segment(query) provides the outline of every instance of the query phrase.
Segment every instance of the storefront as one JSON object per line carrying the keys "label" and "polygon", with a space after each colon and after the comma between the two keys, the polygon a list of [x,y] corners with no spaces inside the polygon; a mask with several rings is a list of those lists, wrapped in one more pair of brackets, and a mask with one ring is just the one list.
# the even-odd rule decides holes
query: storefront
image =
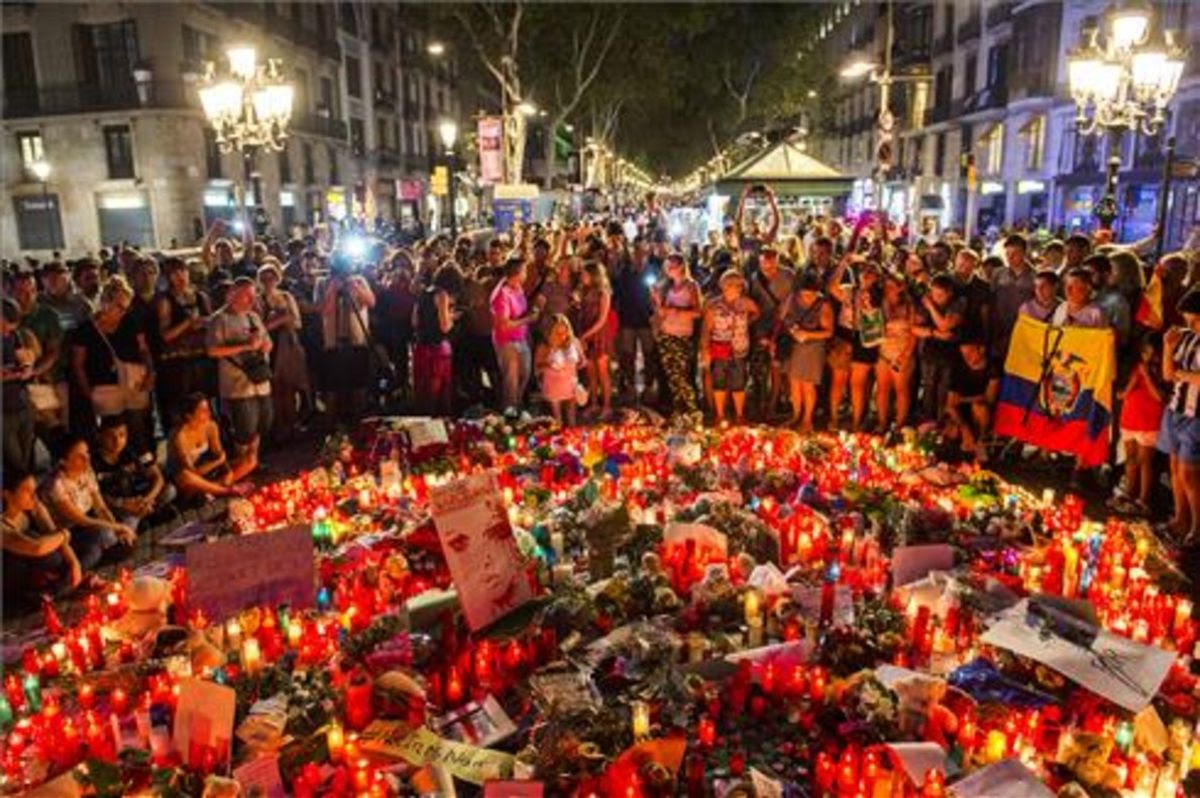
{"label": "storefront", "polygon": [[152,215],[146,191],[133,191],[105,192],[96,195],[100,236],[101,242],[106,245],[114,245],[126,243],[141,247],[151,246],[155,243]]}
{"label": "storefront", "polygon": [[280,230],[285,237],[290,237],[293,226],[298,222],[298,216],[296,202],[296,195],[294,191],[290,189],[282,189],[279,195],[281,219],[280,220]]}
{"label": "storefront", "polygon": [[335,186],[328,189],[324,195],[324,206],[326,219],[332,222],[340,222],[346,218],[349,212],[349,203],[350,195],[343,187]]}
{"label": "storefront", "polygon": [[998,231],[1005,226],[1007,195],[1005,184],[1001,181],[984,180],[979,183],[976,211],[975,233],[984,234],[993,230]]}
{"label": "storefront", "polygon": [[219,219],[231,224],[236,215],[236,204],[234,188],[230,181],[210,181],[204,191],[203,201],[204,211],[204,221],[206,229],[212,226],[213,222]]}
{"label": "storefront", "polygon": [[1017,180],[1011,221],[1015,224],[1025,223],[1027,229],[1035,230],[1047,227],[1049,220],[1049,192],[1045,181],[1034,179]]}

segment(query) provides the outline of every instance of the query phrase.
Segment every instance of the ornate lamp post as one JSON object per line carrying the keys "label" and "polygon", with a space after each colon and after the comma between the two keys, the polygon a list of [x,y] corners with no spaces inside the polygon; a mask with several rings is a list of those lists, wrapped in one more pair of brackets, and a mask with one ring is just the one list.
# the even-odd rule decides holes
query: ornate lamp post
{"label": "ornate lamp post", "polygon": [[1132,0],[1110,9],[1105,15],[1103,31],[1099,26],[1085,28],[1082,33],[1083,43],[1068,56],[1068,74],[1070,90],[1077,107],[1076,126],[1080,135],[1108,134],[1110,154],[1107,165],[1105,192],[1095,211],[1102,228],[1110,230],[1118,212],[1116,193],[1117,177],[1120,166],[1120,139],[1126,131],[1155,136],[1166,120],[1166,107],[1176,91],[1185,63],[1185,53],[1176,44],[1170,31],[1157,31],[1152,10],[1139,0]]}
{"label": "ornate lamp post", "polygon": [[223,152],[239,152],[243,155],[244,180],[252,182],[255,208],[255,226],[260,234],[268,223],[262,205],[261,179],[253,165],[256,152],[261,148],[278,151],[284,148],[292,110],[294,88],[281,77],[279,60],[269,58],[264,65],[259,63],[255,49],[247,45],[236,45],[227,49],[228,75],[220,76],[215,63],[208,62],[199,93],[205,116],[214,129],[217,142]]}
{"label": "ornate lamp post", "polygon": [[444,146],[445,156],[447,164],[448,186],[449,223],[451,239],[457,240],[456,190],[455,183],[455,146],[458,135],[458,125],[453,119],[446,119],[439,123],[438,129],[440,138]]}

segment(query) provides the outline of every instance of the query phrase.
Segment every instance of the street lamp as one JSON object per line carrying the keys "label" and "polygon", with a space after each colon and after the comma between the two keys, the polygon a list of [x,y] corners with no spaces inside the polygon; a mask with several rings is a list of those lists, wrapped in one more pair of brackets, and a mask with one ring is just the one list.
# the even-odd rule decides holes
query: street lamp
{"label": "street lamp", "polygon": [[42,158],[29,164],[29,171],[41,182],[43,209],[46,218],[47,238],[52,250],[58,247],[57,236],[49,199],[47,182],[52,170],[50,163]]}
{"label": "street lamp", "polygon": [[1110,230],[1118,212],[1116,195],[1117,177],[1120,166],[1120,140],[1125,131],[1154,136],[1166,121],[1166,107],[1176,92],[1185,62],[1185,53],[1175,42],[1172,32],[1163,30],[1156,35],[1152,9],[1137,0],[1120,4],[1106,12],[1107,31],[1093,25],[1082,29],[1082,44],[1068,56],[1068,78],[1071,95],[1077,105],[1076,126],[1080,135],[1107,135],[1110,143],[1104,196],[1097,205],[1095,213],[1103,229]]}
{"label": "street lamp", "polygon": [[284,149],[293,106],[294,88],[281,77],[278,59],[267,59],[265,63],[259,63],[255,49],[250,45],[238,44],[227,49],[228,75],[220,76],[214,62],[206,62],[206,71],[199,89],[199,96],[205,116],[215,131],[216,141],[223,152],[240,152],[243,158],[244,181],[251,182],[254,194],[256,227],[266,228],[267,219],[262,209],[261,179],[253,165],[256,152],[261,148],[277,151]]}
{"label": "street lamp", "polygon": [[442,56],[445,52],[445,45],[439,41],[432,41],[427,46],[426,50],[429,55],[436,57]]}
{"label": "street lamp", "polygon": [[448,195],[450,231],[452,241],[457,239],[457,225],[455,175],[455,154],[454,149],[458,134],[458,125],[453,119],[445,119],[439,123],[438,130],[440,138],[444,146],[447,164],[448,180]]}

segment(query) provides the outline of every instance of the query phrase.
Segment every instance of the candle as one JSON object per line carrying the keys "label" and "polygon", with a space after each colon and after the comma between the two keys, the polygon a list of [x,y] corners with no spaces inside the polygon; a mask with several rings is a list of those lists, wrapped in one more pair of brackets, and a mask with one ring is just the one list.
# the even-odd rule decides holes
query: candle
{"label": "candle", "polygon": [[712,748],[715,743],[716,737],[716,726],[714,720],[706,714],[701,716],[698,726],[698,738],[702,747],[706,749]]}
{"label": "candle", "polygon": [[989,731],[986,738],[984,755],[987,763],[989,764],[997,762],[1001,760],[1006,756],[1008,741],[1004,732],[1000,730],[994,729]]}
{"label": "candle", "polygon": [[751,589],[746,591],[744,598],[744,612],[747,625],[752,626],[762,623],[761,610],[761,599],[757,590]]}
{"label": "candle", "polygon": [[361,730],[369,724],[373,717],[372,699],[373,685],[369,675],[359,670],[350,679],[346,689],[346,719],[348,724],[352,729]]}
{"label": "candle", "polygon": [[235,618],[228,621],[226,625],[226,635],[229,647],[234,648],[240,646],[242,638],[242,630],[239,621]]}
{"label": "candle", "polygon": [[298,648],[302,637],[302,626],[300,622],[296,620],[290,620],[287,626],[287,635],[289,646],[294,648]]}
{"label": "candle", "polygon": [[248,674],[253,675],[257,673],[262,667],[262,657],[259,644],[257,638],[247,638],[244,642],[241,649],[241,664]]}
{"label": "candle", "polygon": [[340,724],[335,720],[330,723],[327,729],[326,738],[327,749],[329,754],[330,760],[336,762],[341,760],[343,754],[345,743],[344,730]]}
{"label": "candle", "polygon": [[636,740],[641,740],[647,738],[650,732],[650,709],[648,703],[638,700],[631,703],[632,731],[633,735]]}
{"label": "candle", "polygon": [[25,699],[31,712],[36,712],[40,711],[42,703],[42,697],[39,676],[35,673],[28,673],[25,678],[22,685]]}

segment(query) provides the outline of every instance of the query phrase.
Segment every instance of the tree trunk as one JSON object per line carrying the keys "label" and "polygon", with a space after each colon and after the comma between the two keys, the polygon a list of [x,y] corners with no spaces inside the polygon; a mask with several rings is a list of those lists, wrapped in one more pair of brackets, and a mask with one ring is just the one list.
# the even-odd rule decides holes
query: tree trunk
{"label": "tree trunk", "polygon": [[555,134],[559,125],[557,119],[551,121],[547,133],[544,149],[544,154],[546,173],[545,187],[549,189],[553,187],[554,172],[556,164],[556,139]]}

